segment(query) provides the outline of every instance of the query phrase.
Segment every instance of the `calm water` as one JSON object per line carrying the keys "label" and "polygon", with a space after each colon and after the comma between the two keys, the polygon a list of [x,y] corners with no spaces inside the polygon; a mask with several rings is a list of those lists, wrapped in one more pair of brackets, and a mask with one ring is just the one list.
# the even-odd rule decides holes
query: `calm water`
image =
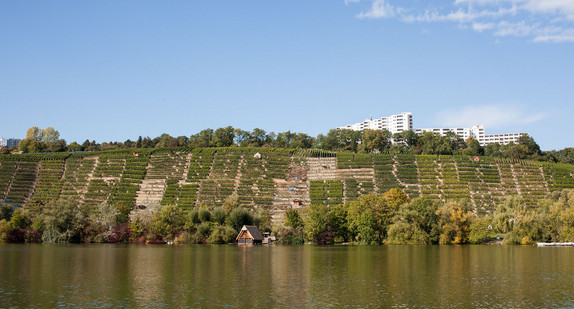
{"label": "calm water", "polygon": [[0,250],[0,307],[29,308],[65,307],[102,308],[133,307],[235,307],[239,308],[342,307],[468,308],[472,307],[497,308],[574,307],[574,248],[546,248],[499,246],[434,246],[326,247],[304,246],[297,247],[277,246],[268,247],[202,246],[71,245],[1,245]]}

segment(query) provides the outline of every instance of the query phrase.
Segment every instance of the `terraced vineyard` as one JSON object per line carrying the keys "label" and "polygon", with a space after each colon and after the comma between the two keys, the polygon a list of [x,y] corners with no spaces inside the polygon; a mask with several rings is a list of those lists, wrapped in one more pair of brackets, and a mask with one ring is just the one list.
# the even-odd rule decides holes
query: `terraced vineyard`
{"label": "terraced vineyard", "polygon": [[68,199],[89,207],[98,207],[105,203],[124,209],[156,209],[162,205],[177,205],[187,210],[200,206],[215,207],[221,206],[227,197],[237,193],[242,207],[267,209],[276,221],[281,218],[284,211],[292,207],[304,207],[311,203],[332,205],[352,201],[364,194],[383,193],[392,188],[402,188],[411,198],[425,197],[442,201],[468,199],[473,203],[477,216],[491,213],[504,198],[510,195],[521,195],[529,206],[553,191],[574,187],[574,166],[526,161],[513,161],[481,157],[479,162],[463,156],[417,156],[410,154],[375,154],[331,153],[320,151],[300,151],[264,148],[168,148],[68,154],[0,155],[0,196],[3,200],[39,211],[49,200]]}

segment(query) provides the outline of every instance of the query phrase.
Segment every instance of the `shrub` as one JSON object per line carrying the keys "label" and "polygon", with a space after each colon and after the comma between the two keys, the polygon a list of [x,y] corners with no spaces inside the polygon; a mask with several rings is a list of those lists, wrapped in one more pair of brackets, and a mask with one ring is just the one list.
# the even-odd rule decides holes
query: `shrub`
{"label": "shrub", "polygon": [[285,212],[285,226],[291,227],[295,229],[299,228],[303,226],[303,221],[299,213],[296,209],[290,209]]}
{"label": "shrub", "polygon": [[200,208],[198,212],[198,216],[200,221],[203,222],[210,222],[212,218],[212,215],[210,211],[206,208]]}
{"label": "shrub", "polygon": [[493,239],[492,235],[492,221],[493,221],[491,217],[484,217],[480,218],[474,218],[470,226],[469,242],[473,244],[479,244],[487,242]]}
{"label": "shrub", "polygon": [[226,224],[231,227],[237,231],[241,229],[243,225],[253,225],[254,219],[252,214],[247,209],[241,208],[236,208],[231,211],[231,212],[226,220]]}
{"label": "shrub", "polygon": [[422,245],[431,243],[429,235],[416,224],[409,223],[403,222],[397,222],[389,226],[388,232],[388,236],[386,240],[386,244],[418,244]]}
{"label": "shrub", "polygon": [[213,244],[223,244],[230,243],[234,242],[236,235],[236,233],[234,229],[228,226],[220,226],[222,225],[215,227],[211,233],[211,234],[208,239],[208,243]]}
{"label": "shrub", "polygon": [[212,228],[212,224],[208,223],[209,222],[204,222],[197,226],[197,233],[198,235],[206,238],[211,234]]}
{"label": "shrub", "polygon": [[4,219],[1,219],[0,222],[0,243],[4,243],[7,242],[13,230],[13,228],[9,222]]}
{"label": "shrub", "polygon": [[304,244],[304,240],[303,233],[299,230],[289,226],[282,228],[278,231],[277,235],[279,244],[296,245],[300,245]]}
{"label": "shrub", "polygon": [[220,225],[224,225],[227,215],[224,209],[220,207],[218,207],[214,209],[213,214],[213,218],[212,218],[214,222]]}
{"label": "shrub", "polygon": [[184,213],[182,209],[176,206],[165,206],[158,212],[154,214],[152,224],[150,228],[150,231],[155,238],[162,238],[173,239],[178,232],[183,229],[185,222],[185,218]]}

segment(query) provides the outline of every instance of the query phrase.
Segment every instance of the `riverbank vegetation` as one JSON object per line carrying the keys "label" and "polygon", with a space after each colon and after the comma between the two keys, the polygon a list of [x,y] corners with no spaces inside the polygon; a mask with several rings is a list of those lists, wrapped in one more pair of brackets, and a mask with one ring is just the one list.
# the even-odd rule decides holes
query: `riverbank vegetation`
{"label": "riverbank vegetation", "polygon": [[526,245],[538,242],[574,242],[574,190],[556,191],[541,200],[533,207],[517,196],[508,197],[491,216],[478,217],[471,211],[472,207],[469,200],[452,201],[445,203],[425,198],[409,200],[403,192],[397,189],[393,189],[382,195],[363,195],[356,201],[330,207],[321,204],[313,205],[305,209],[289,211],[285,225],[290,239],[301,240],[321,244],[332,244],[338,242],[355,242],[361,244],[480,244],[494,242],[513,245],[518,244]]}
{"label": "riverbank vegetation", "polygon": [[367,245],[394,244],[479,244],[499,241],[504,244],[514,245],[519,244],[526,245],[538,242],[574,242],[574,190],[567,189],[554,192],[534,205],[525,203],[519,196],[508,197],[490,216],[476,217],[468,200],[453,201],[446,203],[425,198],[409,199],[405,193],[398,189],[392,189],[381,195],[363,195],[354,201],[338,205],[314,204],[305,208],[287,210],[283,224],[271,224],[268,212],[263,209],[249,210],[241,207],[237,196],[233,195],[226,199],[223,206],[214,208],[197,207],[188,212],[174,205],[167,205],[155,211],[142,211],[133,213],[126,221],[117,208],[103,204],[96,208],[81,206],[62,200],[49,202],[41,210],[25,209],[2,203],[0,209],[0,242],[34,242],[57,243],[102,242],[149,242],[158,243],[169,241],[185,244],[217,244],[232,243],[242,225],[254,225],[277,236],[281,244],[300,244],[307,242],[318,244],[330,244],[347,242]]}

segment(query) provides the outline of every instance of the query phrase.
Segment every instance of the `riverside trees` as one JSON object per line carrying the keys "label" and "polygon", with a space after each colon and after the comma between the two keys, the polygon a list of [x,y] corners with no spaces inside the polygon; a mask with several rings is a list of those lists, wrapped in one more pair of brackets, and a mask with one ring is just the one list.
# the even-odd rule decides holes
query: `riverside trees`
{"label": "riverside trees", "polygon": [[262,209],[255,211],[242,208],[230,199],[225,207],[216,208],[196,207],[187,213],[177,206],[167,205],[155,212],[141,212],[132,215],[127,223],[119,223],[116,208],[103,204],[96,208],[79,206],[64,200],[51,201],[40,209],[20,209],[4,203],[0,203],[0,242],[107,242],[157,240],[174,240],[181,243],[228,243],[232,241],[243,224],[256,225],[261,229],[274,232],[285,243],[300,243],[304,240],[319,244],[331,244],[335,242],[352,241],[362,244],[456,244],[483,243],[501,238],[504,244],[531,244],[535,242],[574,242],[574,190],[566,189],[553,193],[533,206],[528,205],[519,197],[510,197],[490,215],[476,218],[471,211],[469,202],[464,200],[444,202],[423,198],[409,200],[400,189],[394,189],[382,195],[365,195],[352,202],[331,206],[316,204],[298,210],[292,209],[286,212],[284,225],[272,226],[269,221],[269,213]]}

